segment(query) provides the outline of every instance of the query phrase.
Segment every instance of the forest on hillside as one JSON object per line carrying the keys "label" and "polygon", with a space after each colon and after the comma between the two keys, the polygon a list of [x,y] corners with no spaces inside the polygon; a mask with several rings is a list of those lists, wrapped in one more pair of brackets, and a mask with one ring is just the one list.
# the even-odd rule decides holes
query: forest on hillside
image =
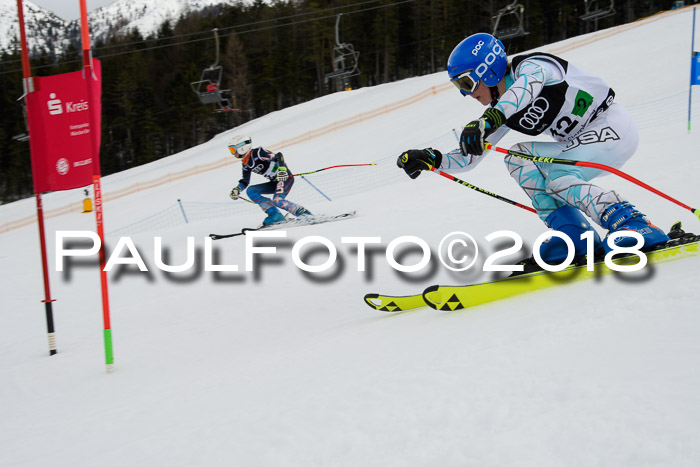
{"label": "forest on hillside", "polygon": [[[462,38],[477,32],[492,32],[500,9],[514,2],[463,0],[277,0],[206,9],[163,24],[154,35],[143,37],[136,31],[116,35],[103,42],[93,43],[93,56],[101,60],[103,72],[101,168],[104,176],[171,155],[202,143],[221,132],[268,113],[344,89],[371,86],[444,70],[449,53]],[[510,13],[500,16],[499,31],[515,31],[521,23],[525,34],[503,39],[509,54],[645,17],[672,6],[672,1],[615,1],[521,0],[521,15]],[[31,167],[22,102],[22,76],[19,49],[0,54],[0,204],[32,195]],[[219,63],[222,68],[221,89],[231,89],[230,111],[216,112],[217,104],[203,104],[191,87],[217,59],[214,28],[219,38]],[[82,66],[78,43],[56,58],[45,52],[32,57],[32,72],[36,77],[76,71]],[[337,22],[340,42],[359,52],[356,75],[340,80],[325,78],[334,70]],[[594,21],[585,19],[586,8],[604,11],[614,2],[614,13]],[[349,69],[350,57],[343,64]]]}

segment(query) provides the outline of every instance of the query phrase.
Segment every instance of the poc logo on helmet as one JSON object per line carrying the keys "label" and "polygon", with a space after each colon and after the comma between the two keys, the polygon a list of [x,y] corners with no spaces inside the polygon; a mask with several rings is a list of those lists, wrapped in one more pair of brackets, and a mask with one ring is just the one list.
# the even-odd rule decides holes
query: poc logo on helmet
{"label": "poc logo on helmet", "polygon": [[475,56],[477,56],[478,52],[484,44],[484,42],[483,41],[479,41],[471,53]]}
{"label": "poc logo on helmet", "polygon": [[[478,65],[475,70],[475,73],[478,78],[481,79],[488,69],[488,67],[494,63],[498,55],[500,55],[503,51],[500,45],[496,42],[493,47],[492,51],[485,57],[483,62]],[[483,43],[484,42],[480,41],[472,52],[478,51]]]}

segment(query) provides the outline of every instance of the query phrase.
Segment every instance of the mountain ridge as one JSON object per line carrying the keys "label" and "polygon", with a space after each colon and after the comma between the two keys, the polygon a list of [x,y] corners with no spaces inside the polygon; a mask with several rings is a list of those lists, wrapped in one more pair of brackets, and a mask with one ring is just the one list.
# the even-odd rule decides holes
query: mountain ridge
{"label": "mountain ridge", "polygon": [[[96,9],[88,13],[88,21],[90,26],[92,43],[106,40],[111,37],[124,35],[135,29],[144,37],[154,34],[165,21],[175,21],[182,16],[190,13],[233,4],[235,0],[158,0],[157,2],[141,0],[117,0],[110,4]],[[53,57],[60,55],[72,44],[77,45],[79,41],[80,19],[69,21],[64,20],[54,13],[29,1],[24,0],[25,27],[30,55],[38,55],[44,52]],[[16,0],[0,0],[0,52],[11,52],[19,48],[19,32]]]}

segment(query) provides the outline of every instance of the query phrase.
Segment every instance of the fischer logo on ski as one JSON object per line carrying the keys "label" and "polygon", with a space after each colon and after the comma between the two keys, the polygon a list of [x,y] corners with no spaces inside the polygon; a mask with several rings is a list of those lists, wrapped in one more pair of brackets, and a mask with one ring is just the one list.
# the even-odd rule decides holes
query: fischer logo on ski
{"label": "fischer logo on ski", "polygon": [[[417,309],[426,306],[441,311],[454,311],[550,287],[584,280],[600,276],[614,271],[607,267],[604,261],[595,262],[593,271],[588,271],[586,265],[572,265],[563,270],[556,272],[538,270],[515,275],[500,279],[468,285],[454,286],[433,285],[427,288],[420,294],[405,296],[396,296],[376,294],[365,294],[365,302],[375,310],[389,312],[399,312]],[[700,256],[700,235],[685,233],[681,228],[680,223],[676,223],[669,232],[670,240],[664,246],[645,252],[649,264],[659,264],[693,256]],[[639,259],[635,254],[612,259],[617,264],[633,263]]]}

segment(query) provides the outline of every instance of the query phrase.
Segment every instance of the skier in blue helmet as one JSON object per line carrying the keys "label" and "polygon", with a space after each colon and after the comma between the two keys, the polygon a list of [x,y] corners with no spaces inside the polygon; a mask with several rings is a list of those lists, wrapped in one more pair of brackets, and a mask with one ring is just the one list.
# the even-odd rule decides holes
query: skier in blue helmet
{"label": "skier in blue helmet", "polygon": [[[508,65],[505,49],[500,40],[487,33],[479,33],[466,38],[455,47],[448,60],[447,69],[451,81],[458,88],[463,96],[468,96],[473,92],[478,84],[482,82],[491,89],[493,93],[497,93],[497,86],[504,76]],[[493,98],[497,99],[498,95],[494,94]]]}
{"label": "skier in blue helmet", "polygon": [[[447,70],[451,81],[463,95],[473,98],[488,107],[481,117],[466,124],[460,136],[460,154],[443,155],[435,149],[407,150],[399,156],[397,163],[411,178],[416,178],[422,171],[437,167],[446,172],[472,170],[484,157],[484,143],[495,145],[511,129],[529,136],[548,134],[554,141],[529,141],[516,144],[510,150],[544,158],[552,157],[593,162],[620,168],[636,151],[639,141],[638,130],[628,111],[614,100],[616,94],[604,80],[578,68],[561,58],[550,54],[537,52],[516,56],[509,62],[503,44],[490,34],[480,33],[466,38],[455,47],[448,60]],[[587,251],[586,240],[580,239],[583,232],[593,231],[595,246],[610,251],[614,246],[606,240],[602,241],[591,225],[588,218],[610,232],[631,231],[639,234],[644,238],[643,252],[667,242],[670,238],[626,199],[614,191],[602,188],[590,181],[606,173],[597,169],[530,161],[507,155],[504,160],[509,173],[530,198],[537,213],[547,226],[568,235],[574,243],[576,257],[582,257]],[[551,264],[567,258],[568,248],[564,240],[553,236],[540,250],[541,257]],[[622,247],[636,245],[636,238],[622,235],[615,240],[615,245]]]}

